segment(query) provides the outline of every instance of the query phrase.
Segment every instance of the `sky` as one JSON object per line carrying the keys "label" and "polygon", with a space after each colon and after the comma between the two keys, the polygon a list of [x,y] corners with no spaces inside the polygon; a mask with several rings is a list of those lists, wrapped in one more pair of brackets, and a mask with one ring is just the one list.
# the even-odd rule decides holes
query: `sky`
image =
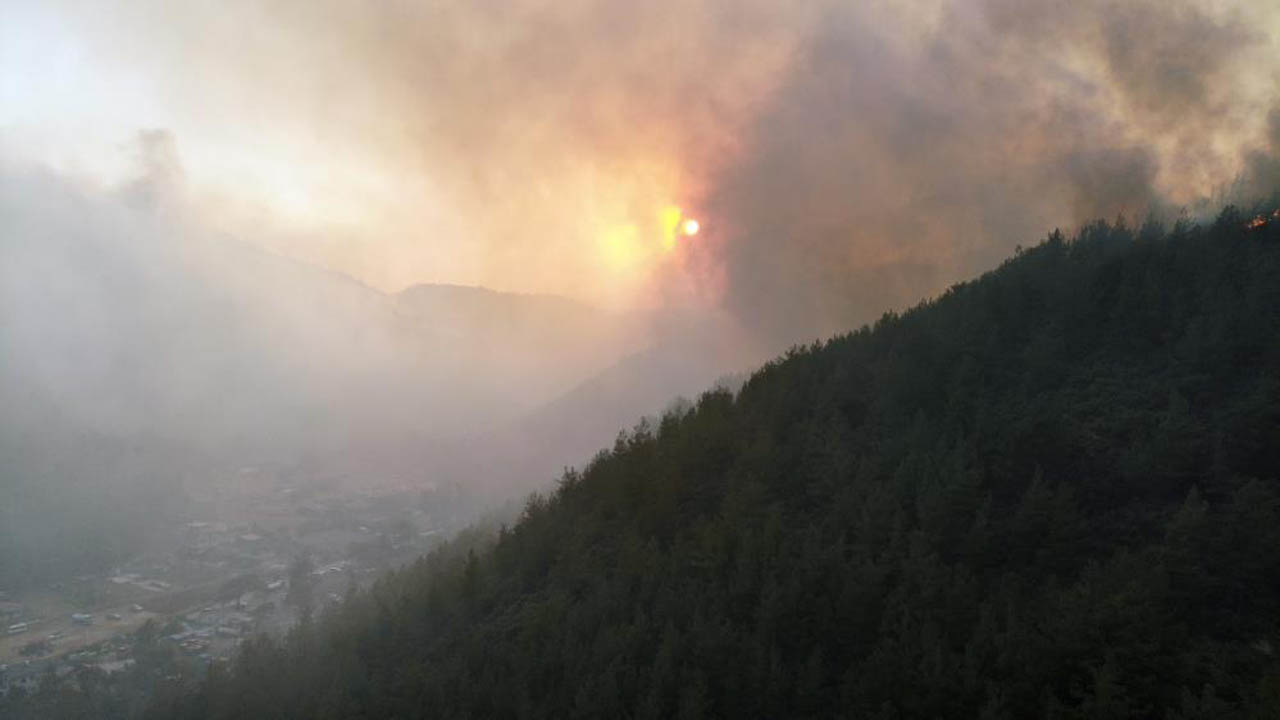
{"label": "sky", "polygon": [[[1190,208],[1244,186],[1266,191],[1263,169],[1280,148],[1280,5],[1266,0],[925,0],[868,2],[756,0],[490,0],[218,2],[0,0],[0,158],[44,167],[87,186],[159,193],[202,226],[282,255],[338,271],[386,292],[425,282],[472,284],[510,291],[560,294],[607,307],[717,307],[779,336],[844,328],[992,266],[1019,245],[1091,218]],[[699,220],[698,235],[680,233],[678,223]]]}

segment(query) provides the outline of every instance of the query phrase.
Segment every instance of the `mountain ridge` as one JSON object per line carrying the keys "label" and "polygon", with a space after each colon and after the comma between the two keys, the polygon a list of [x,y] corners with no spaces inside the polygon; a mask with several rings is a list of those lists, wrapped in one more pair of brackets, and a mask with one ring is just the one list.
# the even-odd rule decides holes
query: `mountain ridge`
{"label": "mountain ridge", "polygon": [[278,641],[254,640],[233,665],[158,699],[152,717],[217,718],[272,713],[286,717],[395,716],[582,717],[1271,717],[1280,706],[1279,627],[1271,610],[1280,599],[1280,477],[1280,223],[1246,230],[1247,215],[1229,208],[1209,225],[1088,225],[1070,242],[1057,233],[986,274],[916,308],[765,364],[737,392],[715,391],[623,436],[580,471],[569,471],[551,496],[533,498],[513,528],[464,537]]}

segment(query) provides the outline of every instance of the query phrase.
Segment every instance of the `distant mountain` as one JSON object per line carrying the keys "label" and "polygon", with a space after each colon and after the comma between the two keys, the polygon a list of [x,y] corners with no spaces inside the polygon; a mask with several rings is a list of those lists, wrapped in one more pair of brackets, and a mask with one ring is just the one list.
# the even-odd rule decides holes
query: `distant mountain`
{"label": "distant mountain", "polygon": [[[0,485],[0,590],[37,570],[44,576],[101,565],[129,548],[133,514],[120,513],[119,539],[100,532],[89,542],[78,535],[88,524],[81,512],[112,496],[112,506],[157,508],[176,501],[184,471],[216,477],[218,470],[263,463],[342,471],[355,482],[375,482],[445,438],[467,437],[521,417],[646,343],[625,318],[560,298],[500,293],[476,288],[420,286],[389,296],[344,276],[260,251],[228,237],[213,235],[157,208],[137,208],[107,191],[69,184],[53,175],[0,169],[0,335],[0,446],[5,470]],[[77,554],[64,565],[45,538],[48,533]]]}
{"label": "distant mountain", "polygon": [[602,322],[607,314],[580,302],[559,296],[499,292],[481,287],[450,284],[417,284],[409,287],[394,295],[397,305],[405,313],[422,319],[437,327],[452,328],[460,332],[468,332],[477,327],[483,327],[490,331],[504,331],[517,334],[530,333],[530,327],[544,329],[553,323],[567,321],[572,325]]}
{"label": "distant mountain", "polygon": [[[0,181],[0,209],[10,221],[0,237],[0,318],[6,330],[0,348],[0,383],[53,405],[67,420],[107,435],[156,434],[186,444],[243,455],[296,456],[388,434],[420,437],[465,435],[521,416],[648,344],[639,318],[604,312],[567,299],[444,285],[419,285],[389,296],[341,275],[257,250],[230,238],[213,236],[157,211],[133,209],[115,196],[34,172]],[[0,409],[19,422],[32,413],[20,405]]]}
{"label": "distant mountain", "polygon": [[902,314],[769,362],[736,391],[716,390],[621,438],[580,472],[567,473],[553,494],[532,499],[518,523],[489,537],[466,536],[279,641],[248,641],[238,661],[192,684],[165,685],[150,718],[492,717],[1271,718],[1280,709],[1280,317],[1280,222],[1247,228],[1248,216],[1229,209],[1209,226],[1088,226],[1070,242],[1057,233],[992,272]]}
{"label": "distant mountain", "polygon": [[480,380],[497,402],[505,405],[506,412],[493,412],[490,425],[521,416],[549,401],[651,342],[647,317],[634,313],[608,312],[559,296],[504,293],[477,287],[437,284],[412,286],[394,296],[396,310],[439,344],[438,351],[455,359],[458,380],[465,383],[477,368],[490,368]]}
{"label": "distant mountain", "polygon": [[640,415],[656,416],[718,382],[733,384],[740,381],[732,372],[744,370],[750,362],[743,358],[760,357],[752,336],[725,317],[709,316],[683,322],[671,318],[653,345],[630,354],[547,403],[515,419],[482,432],[431,449],[431,456],[422,458],[436,476],[459,480],[467,478],[497,494],[544,489],[569,465],[576,464],[612,442],[620,430]]}

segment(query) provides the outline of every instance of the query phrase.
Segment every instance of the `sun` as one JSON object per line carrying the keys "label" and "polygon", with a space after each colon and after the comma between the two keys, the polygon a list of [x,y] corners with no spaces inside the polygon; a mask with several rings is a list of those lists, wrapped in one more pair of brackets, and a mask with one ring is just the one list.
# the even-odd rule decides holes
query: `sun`
{"label": "sun", "polygon": [[686,215],[678,206],[669,205],[662,208],[659,214],[659,223],[661,231],[661,247],[668,252],[675,250],[678,240],[681,236],[690,237],[697,235],[701,228],[700,221]]}

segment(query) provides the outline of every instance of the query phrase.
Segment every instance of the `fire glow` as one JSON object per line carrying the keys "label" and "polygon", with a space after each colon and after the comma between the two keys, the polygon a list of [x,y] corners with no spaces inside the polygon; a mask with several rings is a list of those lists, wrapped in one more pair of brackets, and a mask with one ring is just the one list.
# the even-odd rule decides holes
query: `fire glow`
{"label": "fire glow", "polygon": [[1269,217],[1263,214],[1256,216],[1246,224],[1246,229],[1251,230],[1257,229],[1267,225],[1274,220],[1280,220],[1280,209],[1275,209]]}

